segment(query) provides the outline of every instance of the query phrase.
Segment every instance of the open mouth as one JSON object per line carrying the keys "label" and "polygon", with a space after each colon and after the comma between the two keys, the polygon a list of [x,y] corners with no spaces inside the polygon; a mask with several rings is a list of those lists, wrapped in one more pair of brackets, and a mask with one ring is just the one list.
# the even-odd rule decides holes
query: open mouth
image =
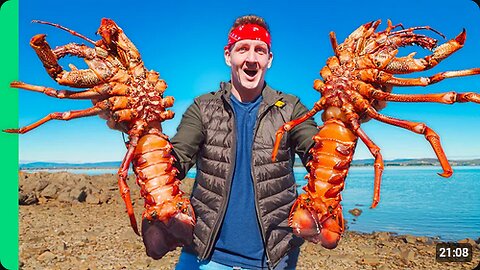
{"label": "open mouth", "polygon": [[259,72],[256,70],[244,70],[244,71],[249,77],[253,77]]}

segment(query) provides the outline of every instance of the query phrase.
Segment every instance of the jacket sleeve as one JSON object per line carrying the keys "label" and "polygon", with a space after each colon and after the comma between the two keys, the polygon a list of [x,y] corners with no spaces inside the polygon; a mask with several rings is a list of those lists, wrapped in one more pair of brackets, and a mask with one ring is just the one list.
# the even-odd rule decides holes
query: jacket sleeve
{"label": "jacket sleeve", "polygon": [[[305,166],[310,159],[309,150],[314,144],[313,136],[318,133],[318,127],[313,118],[311,118],[293,128],[289,133],[291,146],[299,156]],[[297,99],[292,115],[292,120],[296,119],[306,114],[309,110]]]}
{"label": "jacket sleeve", "polygon": [[177,129],[177,133],[172,137],[171,142],[173,146],[173,152],[172,152],[176,159],[174,165],[179,171],[177,178],[180,179],[184,179],[188,171],[196,162],[197,154],[204,140],[205,136],[201,119],[200,110],[197,104],[194,102],[186,111],[183,115],[180,123]]}

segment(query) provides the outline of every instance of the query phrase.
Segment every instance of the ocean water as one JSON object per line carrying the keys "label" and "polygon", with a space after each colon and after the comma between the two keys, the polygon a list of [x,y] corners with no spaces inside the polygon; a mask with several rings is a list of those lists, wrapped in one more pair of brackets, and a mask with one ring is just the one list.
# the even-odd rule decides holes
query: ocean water
{"label": "ocean water", "polygon": [[[442,178],[436,174],[442,170],[438,167],[385,167],[381,185],[380,204],[374,209],[369,209],[373,196],[373,167],[351,167],[346,181],[345,188],[342,194],[342,202],[344,215],[349,230],[361,232],[386,231],[401,234],[409,234],[421,236],[439,237],[445,241],[454,241],[466,238],[476,239],[480,237],[480,167],[454,167],[454,175],[449,178]],[[80,170],[63,169],[54,171],[66,171],[94,175],[109,173],[116,173],[117,169]],[[300,187],[307,184],[303,177],[306,173],[305,168],[294,168],[295,176],[299,185],[299,192],[303,192]],[[363,211],[361,215],[355,218],[347,211],[356,207]],[[194,178],[196,173],[192,169],[187,176]]]}
{"label": "ocean water", "polygon": [[[454,167],[454,174],[449,178],[443,178],[436,174],[441,171],[441,167],[385,167],[382,180],[379,205],[375,209],[370,209],[373,196],[373,183],[374,176],[373,167],[352,167],[349,172],[342,195],[342,201],[343,211],[349,230],[364,232],[383,231],[424,236],[439,237],[443,240],[450,240],[454,241],[466,238],[478,239],[480,235],[480,167]],[[305,170],[299,168],[295,172],[299,184],[303,185],[307,183],[303,178]],[[361,215],[355,218],[347,211],[356,207],[363,211]]]}

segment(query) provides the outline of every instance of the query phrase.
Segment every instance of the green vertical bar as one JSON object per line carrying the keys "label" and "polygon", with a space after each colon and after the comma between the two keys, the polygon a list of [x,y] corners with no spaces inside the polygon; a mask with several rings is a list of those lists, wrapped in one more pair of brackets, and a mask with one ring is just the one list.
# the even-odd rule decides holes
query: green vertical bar
{"label": "green vertical bar", "polygon": [[[18,269],[18,158],[18,135],[4,133],[0,132],[0,164],[2,178],[0,179],[1,183],[0,192],[1,222],[2,226],[0,230],[0,260],[3,266],[7,269]],[[18,127],[18,91],[9,87],[10,82],[18,79],[18,12],[19,0],[9,0],[0,7],[0,55],[2,70],[0,73],[0,100],[1,104],[0,129]]]}

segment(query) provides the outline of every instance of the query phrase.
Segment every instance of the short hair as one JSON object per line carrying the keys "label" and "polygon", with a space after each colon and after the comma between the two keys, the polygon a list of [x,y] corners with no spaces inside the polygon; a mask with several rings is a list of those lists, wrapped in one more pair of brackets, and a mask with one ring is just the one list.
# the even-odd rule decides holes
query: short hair
{"label": "short hair", "polygon": [[233,30],[239,26],[247,24],[256,24],[264,28],[269,32],[270,32],[268,25],[264,19],[256,15],[250,14],[251,15],[247,15],[239,17],[235,20],[233,24],[228,33],[230,36],[230,34]]}

